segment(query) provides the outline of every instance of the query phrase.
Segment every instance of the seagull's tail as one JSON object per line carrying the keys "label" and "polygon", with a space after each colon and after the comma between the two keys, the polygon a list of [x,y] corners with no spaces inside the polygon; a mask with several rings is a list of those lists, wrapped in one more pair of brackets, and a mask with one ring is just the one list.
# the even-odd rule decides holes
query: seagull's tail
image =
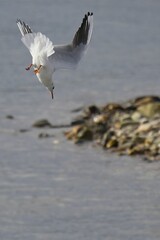
{"label": "seagull's tail", "polygon": [[16,22],[19,29],[22,35],[23,36],[24,36],[29,33],[32,33],[33,32],[31,28],[24,22],[19,19],[17,19],[17,22]]}
{"label": "seagull's tail", "polygon": [[54,53],[54,47],[52,42],[46,36],[39,32],[37,33],[33,33],[32,29],[24,22],[19,19],[17,21],[17,25],[22,35],[22,41],[24,44],[29,50],[32,56],[32,57],[38,54],[38,52],[41,56],[41,54],[45,54],[48,57]]}
{"label": "seagull's tail", "polygon": [[54,47],[52,42],[46,36],[39,32],[38,33],[34,33],[26,34],[26,35],[22,37],[22,41],[24,44],[29,50],[32,56],[33,57],[37,55],[41,55],[44,54],[48,57],[54,53]]}

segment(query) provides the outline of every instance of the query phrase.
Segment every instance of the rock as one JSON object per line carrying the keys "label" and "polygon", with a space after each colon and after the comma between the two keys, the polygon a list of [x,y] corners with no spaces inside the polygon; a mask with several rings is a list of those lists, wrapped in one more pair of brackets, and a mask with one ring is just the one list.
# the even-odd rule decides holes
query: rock
{"label": "rock", "polygon": [[12,119],[10,120],[14,119],[14,116],[12,115],[7,115],[6,118],[8,119]]}
{"label": "rock", "polygon": [[91,141],[93,137],[93,134],[91,130],[86,126],[83,126],[79,125],[77,126],[72,128],[72,130],[70,131],[65,132],[65,137],[66,135],[67,139],[72,140],[77,143],[87,141]]}
{"label": "rock", "polygon": [[100,114],[93,117],[93,122],[97,124],[102,124],[106,123],[108,118],[106,114]]}
{"label": "rock", "polygon": [[137,122],[141,120],[142,116],[140,112],[136,111],[134,111],[131,115],[131,119],[135,122]]}
{"label": "rock", "polygon": [[90,106],[84,109],[84,112],[89,116],[97,114],[100,114],[100,110],[97,106],[93,105]]}
{"label": "rock", "polygon": [[75,140],[79,131],[81,130],[82,126],[80,125],[76,125],[78,126],[74,126],[71,130],[64,132],[65,135],[68,140]]}
{"label": "rock", "polygon": [[34,123],[33,123],[32,127],[40,128],[49,127],[47,128],[52,128],[52,124],[46,119],[40,119],[42,120],[38,120]]}
{"label": "rock", "polygon": [[156,102],[160,102],[160,97],[156,96],[141,96],[143,97],[139,97],[134,100],[134,104],[132,105],[136,105],[134,106],[138,107],[145,104]]}
{"label": "rock", "polygon": [[21,133],[24,133],[29,131],[29,129],[19,129],[20,134]]}
{"label": "rock", "polygon": [[54,137],[54,135],[53,134],[43,133],[39,133],[38,137],[42,139],[43,138],[47,138]]}
{"label": "rock", "polygon": [[93,139],[93,135],[91,129],[86,126],[82,127],[84,128],[80,128],[82,129],[78,132],[77,137],[77,142],[82,141],[91,141]]}
{"label": "rock", "polygon": [[160,116],[160,102],[152,102],[150,103],[144,104],[139,106],[137,109],[137,111],[139,111],[143,116],[151,118],[155,116],[153,115],[159,114]]}
{"label": "rock", "polygon": [[125,109],[119,104],[117,103],[110,103],[108,104],[103,107],[102,106],[102,111],[105,112],[112,111],[116,111],[120,110],[121,111]]}
{"label": "rock", "polygon": [[144,154],[146,149],[144,145],[145,144],[139,144],[133,147],[134,148],[130,148],[127,150],[127,154],[130,155]]}
{"label": "rock", "polygon": [[118,142],[116,138],[113,138],[109,140],[106,145],[106,148],[113,148],[118,147]]}
{"label": "rock", "polygon": [[152,129],[160,128],[160,119],[156,120],[154,120],[150,122],[142,124],[141,123],[137,129],[136,128],[136,133],[144,132],[148,131]]}
{"label": "rock", "polygon": [[160,159],[160,98],[155,96],[146,96],[127,101],[122,104],[117,103],[110,103],[103,106],[98,107],[94,105],[90,106],[84,110],[78,119],[79,119],[73,128],[66,133],[66,137],[76,143],[88,141],[93,141],[101,146],[106,149],[109,149],[116,152],[120,155],[124,154],[133,155],[140,155],[149,160],[149,161],[158,160]]}
{"label": "rock", "polygon": [[106,147],[107,144],[115,134],[114,131],[108,131],[105,133],[104,134],[101,141],[101,145],[104,147]]}

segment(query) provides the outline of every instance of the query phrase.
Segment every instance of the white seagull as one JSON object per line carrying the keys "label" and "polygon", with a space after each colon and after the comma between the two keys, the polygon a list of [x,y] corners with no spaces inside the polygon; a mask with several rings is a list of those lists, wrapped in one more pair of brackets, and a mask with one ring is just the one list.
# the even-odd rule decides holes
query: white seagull
{"label": "white seagull", "polygon": [[22,37],[21,39],[24,44],[29,50],[31,54],[32,58],[32,63],[25,69],[29,71],[32,66],[34,68],[34,72],[38,78],[40,82],[44,84],[44,85],[50,92],[53,100],[53,91],[54,87],[53,80],[53,74],[57,69],[68,68],[74,68],[78,63],[85,52],[90,42],[93,28],[93,12],[88,12],[84,17],[80,27],[75,34],[72,43],[63,45],[54,45],[50,39],[40,32],[35,33],[27,24],[19,19],[17,21],[17,25],[21,33]]}

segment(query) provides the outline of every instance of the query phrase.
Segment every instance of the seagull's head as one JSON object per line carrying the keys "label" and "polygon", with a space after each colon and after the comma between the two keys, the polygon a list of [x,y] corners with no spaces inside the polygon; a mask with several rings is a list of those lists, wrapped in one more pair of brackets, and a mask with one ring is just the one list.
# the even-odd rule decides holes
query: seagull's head
{"label": "seagull's head", "polygon": [[53,92],[54,88],[54,86],[52,86],[52,87],[47,89],[50,91],[52,99],[54,98]]}
{"label": "seagull's head", "polygon": [[48,81],[43,81],[43,83],[47,89],[48,89],[51,95],[52,99],[54,98],[53,92],[54,88],[54,84],[53,83],[52,78]]}
{"label": "seagull's head", "polygon": [[54,83],[53,82],[52,75],[49,75],[51,76],[46,79],[45,78],[45,82],[44,80],[43,83],[47,88],[49,91],[53,100],[54,96],[53,93],[54,87]]}

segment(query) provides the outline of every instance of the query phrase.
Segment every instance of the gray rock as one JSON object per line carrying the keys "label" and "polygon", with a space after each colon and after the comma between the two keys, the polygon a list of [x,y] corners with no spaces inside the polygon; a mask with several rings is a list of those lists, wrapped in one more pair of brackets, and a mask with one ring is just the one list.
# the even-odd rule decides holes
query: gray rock
{"label": "gray rock", "polygon": [[32,127],[41,128],[46,128],[44,127],[52,128],[52,124],[46,119],[40,119],[42,120],[38,120],[34,123],[33,123]]}

